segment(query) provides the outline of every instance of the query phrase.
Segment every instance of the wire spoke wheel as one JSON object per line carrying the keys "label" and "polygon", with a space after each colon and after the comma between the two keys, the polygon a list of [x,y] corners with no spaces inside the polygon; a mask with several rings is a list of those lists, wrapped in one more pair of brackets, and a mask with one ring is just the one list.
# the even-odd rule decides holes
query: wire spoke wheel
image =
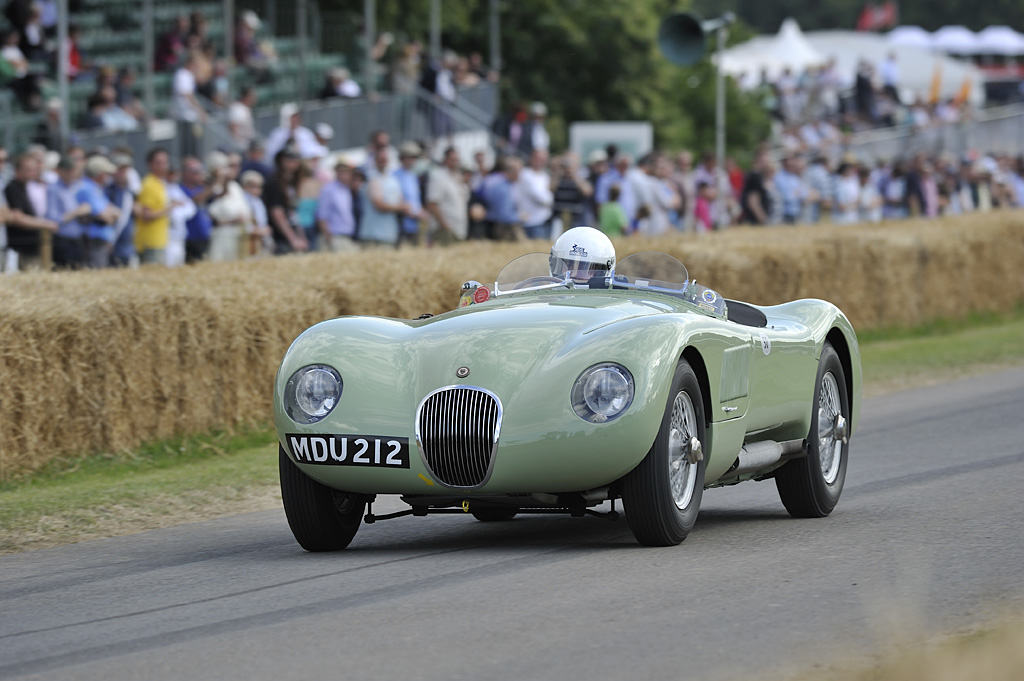
{"label": "wire spoke wheel", "polygon": [[696,480],[698,464],[689,461],[691,439],[697,436],[696,418],[692,401],[685,392],[679,392],[674,399],[670,423],[669,440],[669,476],[674,501],[677,508],[683,510],[688,506],[692,498]]}

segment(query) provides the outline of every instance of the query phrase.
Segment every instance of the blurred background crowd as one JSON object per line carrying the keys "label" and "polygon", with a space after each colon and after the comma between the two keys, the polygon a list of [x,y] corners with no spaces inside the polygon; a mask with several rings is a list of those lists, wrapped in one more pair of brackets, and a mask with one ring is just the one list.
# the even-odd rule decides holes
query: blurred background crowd
{"label": "blurred background crowd", "polygon": [[[361,26],[365,39],[348,55],[322,53],[267,27],[268,7],[221,13],[219,3],[178,3],[158,13],[150,53],[144,58],[123,28],[142,22],[136,6],[116,0],[71,0],[67,40],[60,46],[56,0],[7,0],[0,46],[0,81],[12,106],[0,155],[0,269],[10,273],[47,266],[71,269],[234,260],[297,252],[444,245],[463,240],[549,239],[575,224],[596,225],[611,235],[700,233],[732,226],[875,222],[1024,207],[1024,158],[1001,147],[992,135],[973,145],[869,144],[871,134],[958,135],[986,114],[971,75],[950,88],[957,64],[937,68],[925,87],[898,44],[867,59],[811,58],[812,44],[790,62],[743,61],[743,45],[721,62],[730,75],[730,115],[751,115],[730,128],[730,152],[721,168],[706,147],[710,134],[683,145],[650,105],[663,147],[638,153],[611,139],[581,155],[566,150],[566,114],[578,100],[519,101],[511,96],[545,90],[532,73],[508,74],[493,47],[489,59],[470,48],[463,53]],[[683,100],[699,111],[704,71],[683,72]],[[790,52],[805,39],[793,23],[771,39]],[[1003,90],[1000,103],[1024,96],[1020,78],[1016,90]],[[69,82],[65,99],[53,81],[62,73]],[[499,86],[513,104],[502,110],[496,103]]]}

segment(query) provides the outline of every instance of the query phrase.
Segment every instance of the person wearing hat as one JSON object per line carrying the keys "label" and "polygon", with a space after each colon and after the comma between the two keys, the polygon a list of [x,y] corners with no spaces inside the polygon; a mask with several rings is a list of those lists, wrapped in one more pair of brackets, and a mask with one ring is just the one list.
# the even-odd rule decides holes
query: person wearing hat
{"label": "person wearing hat", "polygon": [[414,167],[421,154],[420,146],[415,142],[409,141],[399,146],[399,151],[400,168],[393,172],[401,188],[403,198],[408,207],[406,213],[400,217],[401,230],[399,238],[401,242],[419,245],[420,220],[424,217],[419,175],[415,172]]}
{"label": "person wearing hat", "polygon": [[324,250],[335,252],[348,252],[358,250],[355,240],[356,236],[356,225],[353,204],[352,184],[353,166],[347,159],[341,158],[335,165],[335,179],[324,186],[320,192],[316,218],[323,241]]}
{"label": "person wearing hat", "polygon": [[277,154],[292,139],[301,158],[308,158],[316,156],[320,145],[312,131],[302,125],[301,112],[299,106],[294,103],[285,103],[280,110],[280,125],[271,132],[266,141],[266,155],[271,158],[275,158]]}
{"label": "person wearing hat", "polygon": [[87,266],[91,268],[104,268],[109,266],[115,235],[114,225],[120,216],[120,210],[109,201],[104,192],[104,188],[109,178],[117,169],[107,158],[101,155],[95,155],[86,160],[85,174],[77,195],[78,203],[89,206],[89,213],[83,220],[85,231],[85,245]]}
{"label": "person wearing hat", "polygon": [[88,204],[80,204],[77,198],[81,183],[77,164],[70,158],[64,155],[58,162],[56,167],[57,181],[49,185],[46,217],[59,225],[53,239],[53,263],[58,268],[77,269],[85,264],[84,229],[79,219],[91,213]]}
{"label": "person wearing hat", "polygon": [[135,218],[134,214],[135,194],[132,190],[133,176],[137,174],[133,166],[133,160],[130,154],[118,152],[111,156],[111,161],[116,168],[111,180],[105,189],[105,195],[112,205],[119,209],[120,214],[114,225],[114,241],[110,260],[113,267],[128,267],[136,257],[134,244]]}
{"label": "person wearing hat", "polygon": [[547,106],[542,102],[537,101],[532,103],[529,108],[529,118],[523,126],[518,142],[518,152],[525,159],[529,159],[534,150],[541,150],[548,151],[550,146],[550,138],[545,126],[545,121],[547,114]]}

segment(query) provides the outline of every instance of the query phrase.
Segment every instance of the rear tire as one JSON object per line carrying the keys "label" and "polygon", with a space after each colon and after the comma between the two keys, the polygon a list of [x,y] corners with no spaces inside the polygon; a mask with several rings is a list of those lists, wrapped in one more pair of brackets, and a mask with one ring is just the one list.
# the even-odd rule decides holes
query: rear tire
{"label": "rear tire", "polygon": [[791,516],[801,518],[818,518],[828,516],[837,504],[844,484],[849,451],[848,432],[845,443],[835,436],[835,421],[839,415],[849,424],[850,410],[843,367],[838,355],[832,346],[825,342],[820,360],[816,380],[807,456],[789,461],[775,473],[775,481],[782,502]]}
{"label": "rear tire", "polygon": [[700,386],[695,373],[685,360],[681,360],[674,374],[660,430],[651,449],[643,460],[623,479],[622,500],[629,526],[639,544],[651,546],[668,546],[680,544],[694,527],[703,493],[706,463],[703,457],[697,463],[689,463],[686,458],[691,438],[695,437],[706,451],[706,422]]}
{"label": "rear tire", "polygon": [[279,469],[283,504],[289,526],[299,545],[309,552],[337,551],[347,547],[357,532],[362,521],[366,503],[366,496],[337,491],[306,476],[288,456],[283,447],[279,445]]}

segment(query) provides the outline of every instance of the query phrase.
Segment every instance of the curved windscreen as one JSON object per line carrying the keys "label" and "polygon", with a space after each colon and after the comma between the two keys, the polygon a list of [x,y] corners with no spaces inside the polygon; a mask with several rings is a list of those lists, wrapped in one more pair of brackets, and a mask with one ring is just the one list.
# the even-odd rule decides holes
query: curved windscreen
{"label": "curved windscreen", "polygon": [[684,290],[687,286],[688,274],[684,265],[675,258],[667,254],[659,252],[639,252],[626,257],[617,264],[614,270],[616,284],[625,283],[642,288],[665,289],[676,292]]}
{"label": "curved windscreen", "polygon": [[549,262],[549,253],[531,253],[516,258],[502,268],[495,282],[494,291],[495,295],[506,294],[515,291],[535,290],[569,285],[569,279],[565,277],[551,277]]}

